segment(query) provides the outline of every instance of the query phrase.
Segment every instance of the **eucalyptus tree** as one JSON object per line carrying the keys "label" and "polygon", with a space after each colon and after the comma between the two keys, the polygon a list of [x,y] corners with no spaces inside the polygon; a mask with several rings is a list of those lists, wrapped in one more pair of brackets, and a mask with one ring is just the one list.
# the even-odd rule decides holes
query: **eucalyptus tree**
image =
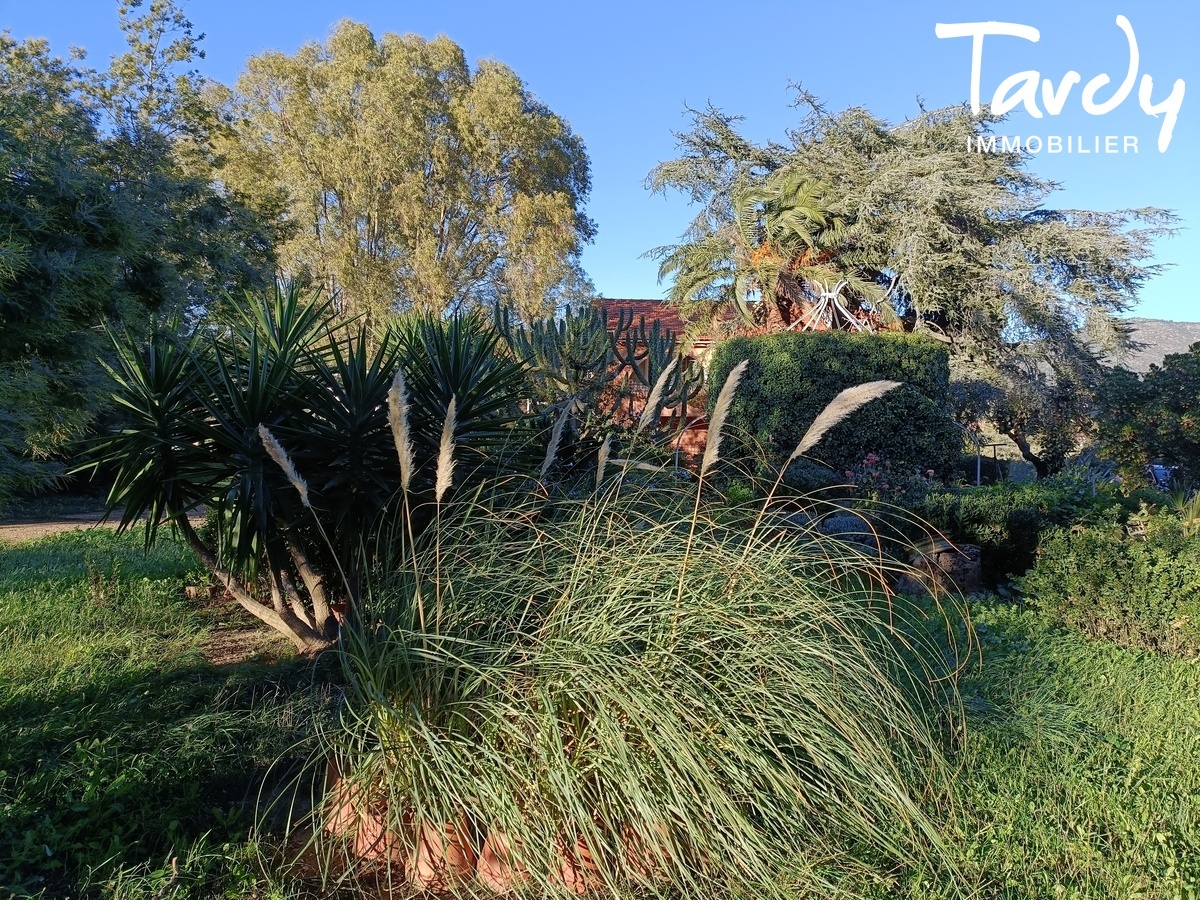
{"label": "eucalyptus tree", "polygon": [[469,67],[461,49],[449,39],[387,34],[377,38],[366,26],[343,20],[323,44],[308,43],[293,55],[270,51],[250,59],[223,107],[234,129],[225,146],[224,183],[255,198],[259,208],[272,211],[291,229],[278,248],[284,273],[320,286],[346,311],[380,323],[393,312],[411,309],[436,312],[504,302],[530,319],[587,288],[577,256],[595,228],[581,210],[591,184],[583,142],[561,118],[536,99],[512,70],[493,60]]}
{"label": "eucalyptus tree", "polygon": [[[895,319],[906,330],[925,330],[948,343],[956,376],[984,382],[1015,398],[1056,398],[1054,404],[1024,401],[990,406],[995,420],[1042,471],[1054,464],[1037,453],[1082,423],[1083,399],[1100,376],[1102,354],[1120,351],[1128,339],[1116,316],[1134,306],[1140,286],[1158,270],[1150,261],[1154,239],[1170,231],[1175,217],[1159,208],[1102,212],[1051,208],[1045,205],[1058,186],[1027,171],[1028,155],[1012,152],[972,152],[996,120],[958,108],[929,112],[895,126],[858,107],[832,114],[803,92],[799,104],[808,110],[785,143],[752,144],[738,132],[738,119],[711,108],[694,114],[692,130],[678,136],[682,155],[653,169],[647,184],[655,191],[679,190],[701,207],[680,244],[657,251],[667,264],[663,275],[677,275],[676,297],[721,306],[735,295],[727,286],[741,276],[747,283],[770,284],[754,271],[755,257],[767,258],[789,242],[769,233],[772,193],[785,184],[821,184],[821,218],[808,217],[792,227],[791,256],[772,263],[778,270],[800,269],[807,256],[832,269],[851,311],[862,306]],[[679,281],[680,261],[701,246],[711,258],[724,245],[726,266],[720,278]],[[752,242],[727,239],[742,226],[739,215],[756,190],[769,201],[754,207],[761,218]],[[807,280],[809,300],[839,293],[819,278]],[[823,244],[809,240],[812,223],[837,223]]]}

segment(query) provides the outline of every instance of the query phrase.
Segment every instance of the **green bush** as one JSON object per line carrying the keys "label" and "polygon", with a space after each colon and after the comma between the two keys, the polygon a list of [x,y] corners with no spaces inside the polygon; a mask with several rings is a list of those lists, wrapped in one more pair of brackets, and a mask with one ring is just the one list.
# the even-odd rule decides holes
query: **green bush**
{"label": "green bush", "polygon": [[1036,566],[1018,583],[1022,592],[1059,622],[1122,645],[1137,646],[1188,656],[1200,655],[1200,539],[1186,536],[1181,521],[1172,514],[1157,514],[1145,523],[1144,531],[1131,533],[1115,524],[1054,530],[1047,534],[1038,549]]}
{"label": "green bush", "polygon": [[[949,416],[949,369],[946,349],[925,338],[900,334],[854,335],[837,332],[785,333],[750,338],[736,337],[720,345],[714,353],[709,374],[711,384],[721,384],[738,361],[750,360],[729,416],[731,455],[742,455],[755,441],[765,447],[770,465],[779,466],[792,452],[809,424],[839,391],[856,384],[881,379],[899,380],[904,386],[854,413],[836,427],[810,457],[830,466],[840,479],[871,452],[888,460],[897,471],[946,473],[960,453],[959,431]],[[789,482],[804,477],[805,466],[796,463],[788,472]],[[710,405],[715,401],[715,392],[710,392]]]}
{"label": "green bush", "polygon": [[982,549],[981,561],[985,580],[994,584],[1023,573],[1033,565],[1041,536],[1051,529],[1099,519],[1107,516],[1113,521],[1122,518],[1128,510],[1123,499],[1113,487],[1105,484],[1094,485],[1068,472],[1043,481],[1019,484],[1001,483],[979,487],[953,488],[929,492],[915,512],[952,539],[979,545]]}

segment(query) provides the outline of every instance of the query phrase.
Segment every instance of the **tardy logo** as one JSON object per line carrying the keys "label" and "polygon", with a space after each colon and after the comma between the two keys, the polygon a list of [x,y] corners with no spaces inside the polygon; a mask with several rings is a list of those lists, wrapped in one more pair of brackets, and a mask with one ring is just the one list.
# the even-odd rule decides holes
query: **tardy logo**
{"label": "tardy logo", "polygon": [[[990,105],[992,114],[1003,115],[1021,103],[1032,118],[1043,119],[1043,112],[1038,102],[1039,83],[1042,104],[1049,115],[1056,116],[1061,113],[1074,86],[1083,80],[1079,72],[1068,70],[1057,85],[1036,70],[1026,70],[1009,75],[996,88]],[[1038,29],[1027,25],[992,21],[934,25],[937,38],[972,37],[970,97],[971,109],[977,115],[981,110],[980,89],[984,41],[988,35],[1016,37],[1033,42],[1041,40]],[[1133,27],[1124,15],[1117,15],[1116,24],[1126,35],[1129,51],[1128,68],[1124,79],[1109,99],[1098,101],[1097,94],[1113,79],[1107,74],[1098,74],[1084,85],[1081,98],[1082,108],[1091,115],[1101,116],[1119,107],[1132,92],[1139,70],[1139,51]],[[1050,135],[1044,140],[1036,134],[1025,139],[1024,150],[1039,153],[1044,143],[1048,152],[1089,153],[1111,153],[1138,152],[1137,136],[1126,135],[1118,150],[1118,136],[1073,136]],[[1150,74],[1143,74],[1138,89],[1138,101],[1143,111],[1153,117],[1163,116],[1157,144],[1160,154],[1169,146],[1185,92],[1185,81],[1176,79],[1169,95],[1159,103],[1152,102],[1153,80]],[[968,150],[990,151],[996,148],[996,137],[984,139],[968,140]],[[1022,149],[1021,137],[1003,139],[1003,150]]]}

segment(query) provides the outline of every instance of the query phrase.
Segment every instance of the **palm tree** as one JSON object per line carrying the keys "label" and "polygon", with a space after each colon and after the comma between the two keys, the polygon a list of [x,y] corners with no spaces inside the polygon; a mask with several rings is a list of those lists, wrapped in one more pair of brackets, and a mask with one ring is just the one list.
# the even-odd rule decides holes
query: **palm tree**
{"label": "palm tree", "polygon": [[726,309],[735,309],[744,322],[768,327],[825,330],[833,328],[872,329],[879,320],[889,321],[884,294],[875,282],[862,276],[854,257],[854,229],[832,212],[827,205],[828,186],[788,166],[733,195],[731,218],[684,243],[659,249],[659,279],[674,278],[668,301],[681,307],[698,328],[710,328]]}

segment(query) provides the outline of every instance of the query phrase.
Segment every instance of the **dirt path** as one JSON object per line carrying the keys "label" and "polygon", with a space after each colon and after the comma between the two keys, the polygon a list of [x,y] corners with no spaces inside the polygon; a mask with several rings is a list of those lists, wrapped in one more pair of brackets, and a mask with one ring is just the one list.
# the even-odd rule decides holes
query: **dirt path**
{"label": "dirt path", "polygon": [[20,543],[63,532],[98,527],[115,527],[119,518],[114,518],[105,523],[101,523],[101,513],[87,513],[69,514],[41,519],[21,519],[0,523],[0,542]]}
{"label": "dirt path", "polygon": [[[120,511],[118,510],[106,521],[102,521],[102,513],[98,511],[74,513],[67,513],[39,518],[0,520],[0,543],[21,543],[68,531],[83,530],[94,528],[115,528],[120,520]],[[203,516],[190,516],[193,527],[199,527],[203,522]]]}

